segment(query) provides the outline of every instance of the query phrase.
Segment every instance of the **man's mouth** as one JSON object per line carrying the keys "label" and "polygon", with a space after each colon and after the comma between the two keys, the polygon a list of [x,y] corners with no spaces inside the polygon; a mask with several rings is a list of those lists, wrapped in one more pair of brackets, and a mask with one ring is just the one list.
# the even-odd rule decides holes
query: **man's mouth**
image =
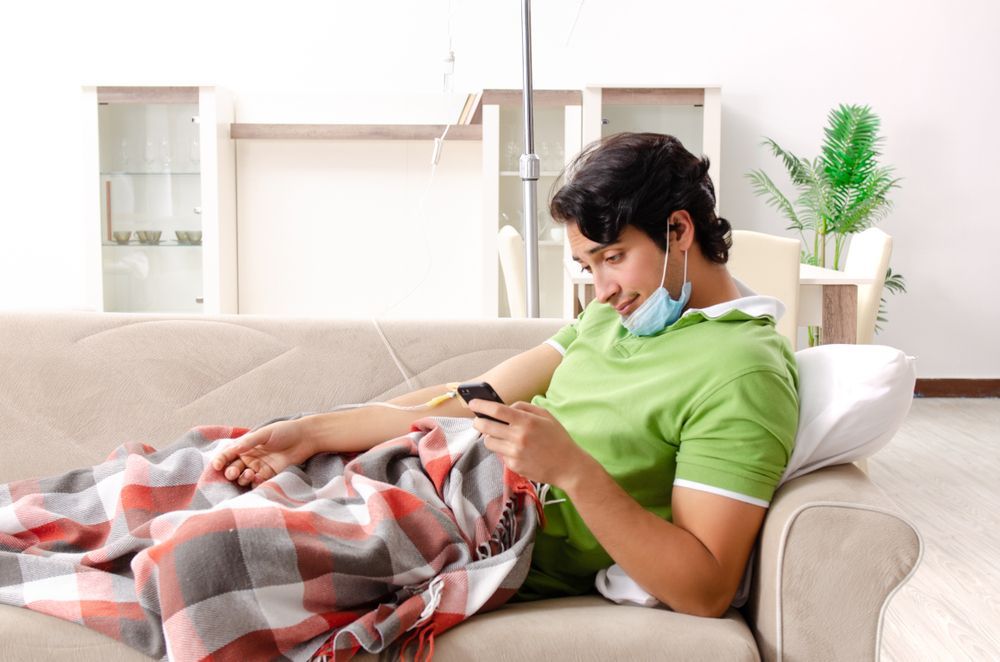
{"label": "man's mouth", "polygon": [[616,307],[617,312],[622,316],[625,316],[631,312],[631,308],[633,304],[638,300],[638,294],[630,299]]}

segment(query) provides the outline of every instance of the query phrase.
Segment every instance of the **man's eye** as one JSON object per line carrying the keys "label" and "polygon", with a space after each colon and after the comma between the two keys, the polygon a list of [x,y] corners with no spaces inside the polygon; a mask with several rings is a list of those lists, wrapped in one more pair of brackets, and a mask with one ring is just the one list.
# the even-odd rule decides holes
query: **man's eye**
{"label": "man's eye", "polygon": [[587,273],[591,273],[591,268],[587,266],[581,265],[581,270]]}
{"label": "man's eye", "polygon": [[606,260],[610,263],[616,263],[620,261],[623,255],[624,254],[615,254],[607,257]]}

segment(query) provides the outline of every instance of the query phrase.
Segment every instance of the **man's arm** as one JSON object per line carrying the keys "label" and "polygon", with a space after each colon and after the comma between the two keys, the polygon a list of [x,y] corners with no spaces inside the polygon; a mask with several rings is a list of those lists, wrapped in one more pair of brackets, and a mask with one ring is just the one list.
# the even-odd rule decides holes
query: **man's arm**
{"label": "man's arm", "polygon": [[[257,485],[294,464],[301,464],[319,452],[357,452],[364,451],[386,440],[406,434],[414,421],[427,416],[472,417],[472,413],[457,396],[431,409],[399,410],[383,407],[364,407],[275,422],[247,434],[221,449],[213,460],[213,467],[228,479],[241,485]],[[549,344],[542,344],[509,359],[476,378],[490,383],[506,402],[526,401],[547,390],[549,382],[563,355]],[[391,403],[405,406],[422,404],[449,391],[447,385],[440,384],[415,391],[396,398]]]}
{"label": "man's arm", "polygon": [[725,613],[735,594],[766,511],[763,507],[689,488],[675,487],[672,493],[673,524],[645,510],[613,480],[599,464],[595,462],[564,488],[590,530],[613,559],[643,589],[676,611],[703,616],[719,616]]}
{"label": "man's arm", "polygon": [[508,424],[478,418],[473,425],[486,436],[486,447],[500,454],[509,468],[531,480],[562,487],[595,537],[613,559],[645,590],[675,610],[696,615],[717,616],[725,612],[736,591],[766,508],[691,488],[674,487],[672,495],[673,524],[646,510],[615,482],[598,461],[576,445],[563,426],[546,410],[523,402],[508,406],[476,399],[469,406]]}
{"label": "man's arm", "polygon": [[[407,433],[414,421],[427,416],[472,417],[472,413],[460,397],[455,397],[431,409],[404,411],[380,407],[370,407],[316,415],[303,418],[309,436],[317,440],[319,452],[350,452],[366,450],[388,439]],[[545,393],[555,370],[563,356],[550,345],[544,343],[506,360],[483,374],[464,381],[485,381],[491,384],[505,402],[529,401],[536,395]],[[448,391],[445,383],[414,391],[389,401],[393,404],[408,406],[421,404]]]}

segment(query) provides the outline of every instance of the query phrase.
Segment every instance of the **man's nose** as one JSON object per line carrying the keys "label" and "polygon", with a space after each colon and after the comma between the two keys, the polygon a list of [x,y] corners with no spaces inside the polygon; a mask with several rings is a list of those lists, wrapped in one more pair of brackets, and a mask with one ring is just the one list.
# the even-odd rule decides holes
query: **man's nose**
{"label": "man's nose", "polygon": [[595,294],[600,303],[608,303],[619,291],[617,284],[611,279],[604,278],[595,274],[594,278]]}

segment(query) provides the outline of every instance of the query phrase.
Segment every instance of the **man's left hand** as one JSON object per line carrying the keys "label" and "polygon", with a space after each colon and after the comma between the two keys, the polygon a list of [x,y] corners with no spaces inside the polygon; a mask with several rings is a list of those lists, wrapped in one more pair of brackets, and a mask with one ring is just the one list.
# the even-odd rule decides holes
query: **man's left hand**
{"label": "man's left hand", "polygon": [[474,412],[488,415],[506,423],[500,423],[478,417],[473,421],[473,427],[483,434],[486,447],[499,454],[507,467],[529,480],[549,484],[566,490],[571,482],[580,479],[586,468],[597,462],[575,443],[566,430],[553,415],[543,408],[524,402],[517,402],[510,406],[494,402],[476,399],[469,403],[469,408]]}

